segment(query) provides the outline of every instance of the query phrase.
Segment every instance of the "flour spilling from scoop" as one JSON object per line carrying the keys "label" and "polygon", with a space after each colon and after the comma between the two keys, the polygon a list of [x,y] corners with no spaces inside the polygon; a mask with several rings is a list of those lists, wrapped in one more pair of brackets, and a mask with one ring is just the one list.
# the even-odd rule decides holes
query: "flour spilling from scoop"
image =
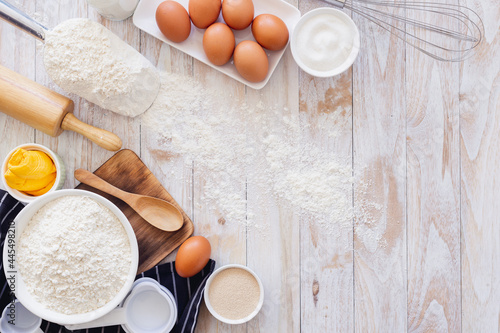
{"label": "flour spilling from scoop", "polygon": [[144,56],[117,36],[100,24],[88,19],[78,18],[64,21],[46,34],[44,50],[44,64],[47,72],[54,82],[66,91],[80,96],[104,108],[125,116],[134,117],[143,113],[151,106],[157,95],[160,85],[160,78],[157,70]]}

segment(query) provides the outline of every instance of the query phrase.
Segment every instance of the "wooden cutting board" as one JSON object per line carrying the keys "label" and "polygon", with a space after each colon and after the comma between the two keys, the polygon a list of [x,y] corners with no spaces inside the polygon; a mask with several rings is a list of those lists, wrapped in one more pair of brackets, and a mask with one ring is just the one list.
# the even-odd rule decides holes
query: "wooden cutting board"
{"label": "wooden cutting board", "polygon": [[98,190],[85,184],[80,184],[75,188],[94,192],[105,197],[111,201],[123,212],[130,222],[135,232],[139,248],[139,263],[138,274],[139,274],[155,266],[188,238],[192,235],[194,229],[192,221],[146,166],[134,152],[127,149],[118,152],[93,173],[107,181],[111,184],[121,189],[129,192],[147,195],[163,199],[175,205],[180,211],[184,218],[184,224],[178,231],[172,232],[163,231],[152,226],[143,219],[123,201]]}

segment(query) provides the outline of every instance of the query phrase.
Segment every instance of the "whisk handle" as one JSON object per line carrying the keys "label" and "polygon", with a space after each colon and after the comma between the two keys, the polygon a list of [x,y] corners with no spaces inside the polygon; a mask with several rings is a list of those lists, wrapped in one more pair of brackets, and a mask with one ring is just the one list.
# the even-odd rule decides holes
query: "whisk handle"
{"label": "whisk handle", "polygon": [[343,9],[345,5],[346,0],[321,0],[323,1],[341,9]]}
{"label": "whisk handle", "polygon": [[46,28],[22,12],[18,9],[6,2],[2,0],[0,0],[0,18],[13,25],[21,29],[30,34],[39,40],[44,41],[45,37]]}

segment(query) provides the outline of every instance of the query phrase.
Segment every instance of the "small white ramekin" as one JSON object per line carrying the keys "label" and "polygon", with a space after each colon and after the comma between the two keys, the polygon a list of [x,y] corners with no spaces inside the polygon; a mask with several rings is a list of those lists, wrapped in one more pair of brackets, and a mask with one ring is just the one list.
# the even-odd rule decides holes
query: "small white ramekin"
{"label": "small white ramekin", "polygon": [[[351,67],[358,55],[360,47],[360,37],[358,28],[352,19],[346,14],[338,9],[326,7],[322,7],[310,11],[301,17],[293,31],[290,42],[292,55],[296,63],[302,70],[311,75],[317,77],[332,77],[343,73]],[[321,71],[311,68],[303,62],[298,52],[297,37],[303,26],[308,21],[313,20],[317,15],[327,14],[339,18],[348,23],[349,28],[352,29],[354,37],[353,40],[353,44],[351,52],[341,65],[331,70],[325,71]]]}
{"label": "small white ramekin", "polygon": [[[206,283],[204,294],[204,300],[207,308],[212,315],[218,320],[225,323],[230,324],[242,324],[247,322],[254,318],[262,308],[264,300],[264,290],[263,285],[260,279],[252,270],[245,266],[237,264],[232,264],[218,268],[209,278]],[[210,302],[209,296],[209,292],[211,284],[215,277],[221,272],[225,270],[232,268],[237,268],[242,269],[250,273],[255,278],[258,283],[260,292],[260,296],[259,301],[256,307],[253,312],[246,317],[236,320],[223,317],[216,312],[213,308]]]}
{"label": "small white ramekin", "polygon": [[[8,153],[2,165],[1,174],[1,178],[2,184],[9,194],[19,201],[27,203],[31,202],[40,197],[60,189],[63,187],[66,177],[66,171],[64,163],[62,159],[54,152],[46,147],[39,144],[31,143],[27,143],[16,147]],[[11,188],[6,182],[4,175],[8,168],[8,163],[11,157],[17,149],[21,148],[27,150],[34,150],[41,151],[47,154],[53,161],[55,165],[56,169],[56,179],[54,184],[50,190],[46,193],[42,195],[38,196],[32,196],[15,189]]]}

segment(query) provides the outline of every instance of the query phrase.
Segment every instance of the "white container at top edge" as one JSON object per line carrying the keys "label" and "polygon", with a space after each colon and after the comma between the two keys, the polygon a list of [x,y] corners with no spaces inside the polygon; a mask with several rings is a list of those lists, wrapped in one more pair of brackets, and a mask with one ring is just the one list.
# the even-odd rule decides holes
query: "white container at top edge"
{"label": "white container at top edge", "polygon": [[342,73],[351,67],[357,57],[360,47],[360,39],[359,32],[355,23],[348,15],[337,9],[324,7],[312,10],[303,15],[295,27],[291,37],[291,50],[293,58],[300,68],[310,75],[317,77],[331,77]]}
{"label": "white container at top edge", "polygon": [[87,0],[88,4],[96,9],[99,14],[105,18],[114,21],[119,21],[124,20],[131,16],[134,12],[140,0]]}
{"label": "white container at top edge", "polygon": [[[219,268],[214,272],[212,274],[207,281],[204,292],[204,300],[207,308],[212,315],[218,320],[225,323],[230,324],[242,324],[247,322],[254,318],[258,314],[261,309],[263,305],[264,299],[264,288],[262,283],[260,279],[251,269],[246,266],[237,264],[229,264],[231,265],[226,265]],[[235,320],[226,318],[220,315],[215,311],[210,302],[209,292],[211,284],[215,277],[220,273],[225,270],[232,268],[238,268],[246,271],[250,273],[256,280],[259,286],[260,295],[258,303],[255,309],[247,316],[243,318]]]}
{"label": "white container at top edge", "polygon": [[[79,324],[91,321],[106,315],[122,302],[129,292],[134,282],[138,267],[139,256],[137,239],[130,223],[122,211],[109,200],[95,193],[89,191],[74,189],[64,189],[41,196],[23,208],[14,220],[10,230],[14,231],[13,242],[6,240],[3,252],[3,262],[8,264],[5,268],[4,272],[8,281],[14,281],[14,293],[16,297],[28,311],[37,316],[48,321],[63,325],[74,324]],[[131,252],[131,261],[126,281],[117,294],[107,303],[103,306],[97,309],[86,313],[69,315],[54,311],[41,304],[29,291],[21,275],[18,271],[17,260],[9,259],[9,249],[18,255],[17,246],[21,235],[35,213],[48,203],[63,196],[76,196],[89,197],[110,210],[118,219],[124,228],[129,240]],[[11,231],[7,235],[12,235]]]}
{"label": "white container at top edge", "polygon": [[[22,202],[29,203],[40,197],[46,196],[46,195],[62,188],[64,184],[66,177],[66,169],[63,160],[54,152],[48,148],[42,145],[33,143],[26,143],[28,144],[23,144],[16,147],[9,152],[3,162],[1,172],[1,179],[2,185],[12,197]],[[14,152],[20,148],[27,150],[34,150],[41,151],[45,153],[51,158],[55,165],[56,169],[56,178],[55,182],[50,190],[46,193],[42,195],[38,196],[32,196],[24,193],[18,190],[12,188],[7,185],[4,175],[7,170],[9,161]]]}

